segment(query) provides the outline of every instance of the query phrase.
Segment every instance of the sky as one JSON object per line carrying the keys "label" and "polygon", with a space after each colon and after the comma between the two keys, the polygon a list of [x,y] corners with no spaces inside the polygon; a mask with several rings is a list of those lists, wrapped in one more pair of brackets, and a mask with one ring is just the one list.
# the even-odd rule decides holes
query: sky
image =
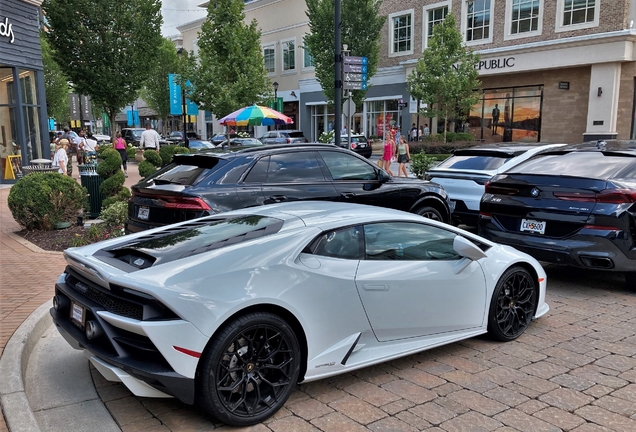
{"label": "sky", "polygon": [[162,0],[162,8],[163,24],[161,29],[163,37],[178,34],[176,27],[189,22],[202,18],[206,16],[206,10],[203,8],[198,8],[197,5],[204,3],[205,0]]}

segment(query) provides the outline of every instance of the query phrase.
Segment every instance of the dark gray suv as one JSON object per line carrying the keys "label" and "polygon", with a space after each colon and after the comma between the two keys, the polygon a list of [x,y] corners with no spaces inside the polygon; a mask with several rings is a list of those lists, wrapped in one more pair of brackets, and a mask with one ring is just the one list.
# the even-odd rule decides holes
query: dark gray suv
{"label": "dark gray suv", "polygon": [[275,130],[266,132],[259,140],[265,144],[292,144],[304,143],[308,142],[302,131],[298,130]]}

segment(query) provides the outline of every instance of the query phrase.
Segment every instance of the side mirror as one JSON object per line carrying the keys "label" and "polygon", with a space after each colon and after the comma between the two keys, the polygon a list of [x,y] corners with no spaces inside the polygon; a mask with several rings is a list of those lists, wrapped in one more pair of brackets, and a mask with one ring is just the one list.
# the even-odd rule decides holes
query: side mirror
{"label": "side mirror", "polygon": [[469,259],[473,261],[478,260],[487,256],[480,248],[473,243],[467,239],[459,235],[454,238],[453,244],[453,248],[456,253],[461,256]]}
{"label": "side mirror", "polygon": [[379,179],[380,183],[384,183],[390,180],[391,178],[391,176],[383,170],[381,169],[379,170],[378,171],[378,181]]}

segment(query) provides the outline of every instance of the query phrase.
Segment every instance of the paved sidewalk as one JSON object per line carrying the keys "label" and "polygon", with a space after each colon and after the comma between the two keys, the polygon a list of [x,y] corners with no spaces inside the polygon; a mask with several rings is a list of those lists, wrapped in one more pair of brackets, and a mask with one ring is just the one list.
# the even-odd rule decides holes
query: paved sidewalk
{"label": "paved sidewalk", "polygon": [[[65,264],[61,253],[43,251],[13,234],[21,229],[12,216],[7,203],[10,188],[4,185],[0,190],[0,358],[10,337],[25,319],[38,307],[52,298],[55,281],[64,268]],[[140,180],[136,164],[129,164],[129,176],[124,184],[129,187]],[[0,432],[8,432],[3,416],[0,416]],[[74,160],[74,177],[79,181],[77,166]]]}

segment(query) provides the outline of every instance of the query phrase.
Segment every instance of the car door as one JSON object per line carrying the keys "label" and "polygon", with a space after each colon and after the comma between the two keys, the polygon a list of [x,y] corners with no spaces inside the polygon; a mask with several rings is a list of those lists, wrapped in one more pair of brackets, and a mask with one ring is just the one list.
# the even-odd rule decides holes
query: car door
{"label": "car door", "polygon": [[289,201],[306,200],[318,200],[337,201],[338,199],[336,191],[330,181],[326,180],[320,165],[313,151],[296,151],[271,155],[269,163],[266,181],[262,184],[262,188],[265,204]]}
{"label": "car door", "polygon": [[320,150],[319,154],[330,175],[340,201],[354,203],[371,205],[406,210],[404,200],[400,200],[400,189],[392,180],[384,181],[379,180],[379,169],[372,164],[354,155],[340,151]]}
{"label": "car door", "polygon": [[262,136],[261,140],[263,143],[264,144],[274,144],[275,142],[276,135],[277,135],[275,131],[271,131],[266,133]]}
{"label": "car door", "polygon": [[356,277],[356,285],[373,330],[379,342],[406,338],[426,336],[480,327],[483,323],[486,306],[486,289],[485,276],[479,263],[474,261],[456,275],[454,269],[461,258],[453,249],[454,232],[422,222],[386,222],[364,225],[365,259],[360,261]]}

